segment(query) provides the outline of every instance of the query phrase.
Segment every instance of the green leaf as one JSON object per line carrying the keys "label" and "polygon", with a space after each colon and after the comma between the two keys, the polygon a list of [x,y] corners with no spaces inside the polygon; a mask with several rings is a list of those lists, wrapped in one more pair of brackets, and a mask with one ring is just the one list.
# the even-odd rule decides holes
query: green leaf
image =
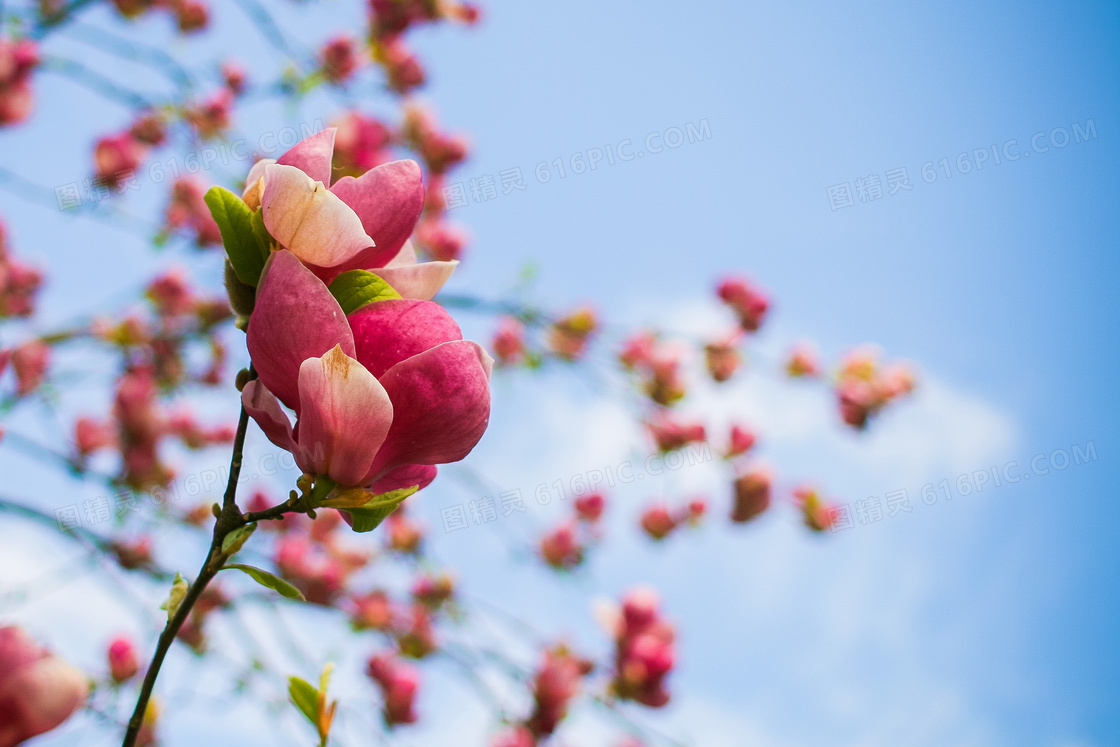
{"label": "green leaf", "polygon": [[378,275],[366,270],[350,270],[339,275],[329,284],[329,289],[343,310],[344,314],[348,315],[370,303],[403,298],[400,294]]}
{"label": "green leaf", "polygon": [[314,726],[318,727],[318,692],[311,684],[296,676],[290,676],[289,681],[289,695],[292,701]]}
{"label": "green leaf", "polygon": [[325,695],[328,689],[331,676],[334,668],[334,663],[328,662],[321,673],[319,684],[319,691]]}
{"label": "green leaf", "polygon": [[[227,254],[238,278],[241,282],[254,287],[258,284],[267,254],[262,253],[260,237],[254,226],[254,214],[242,199],[228,190],[219,186],[214,186],[205,194],[204,199],[220,231]],[[268,244],[264,244],[266,252]]]}
{"label": "green leaf", "polygon": [[360,533],[372,531],[404,500],[419,490],[419,485],[393,491],[378,495],[361,507],[344,510],[352,517],[353,530]]}
{"label": "green leaf", "polygon": [[232,531],[223,538],[222,547],[222,552],[225,557],[231,556],[238,552],[255,530],[258,525],[255,522],[247,524]]}
{"label": "green leaf", "polygon": [[169,595],[168,599],[161,605],[160,609],[166,610],[168,614],[168,622],[172,619],[186,595],[189,589],[189,585],[183,578],[180,573],[176,573]]}
{"label": "green leaf", "polygon": [[268,588],[273,589],[285,597],[307,601],[302,593],[293,585],[269,572],[252,566],[240,564],[227,564],[220,570],[231,569],[240,570],[252,577],[256,582]]}

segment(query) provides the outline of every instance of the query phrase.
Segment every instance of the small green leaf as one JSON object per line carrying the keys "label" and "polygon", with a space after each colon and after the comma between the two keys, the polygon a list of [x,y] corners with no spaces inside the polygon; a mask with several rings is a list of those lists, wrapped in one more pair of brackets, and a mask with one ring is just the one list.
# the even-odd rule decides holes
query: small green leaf
{"label": "small green leaf", "polygon": [[290,676],[289,681],[289,694],[292,701],[314,726],[318,727],[318,692],[311,684],[296,676]]}
{"label": "small green leaf", "polygon": [[254,226],[254,214],[242,199],[230,191],[219,186],[214,186],[205,194],[204,199],[220,231],[227,254],[238,278],[241,282],[254,287],[258,284],[260,275],[267,255],[262,253],[260,238]]}
{"label": "small green leaf", "polygon": [[302,593],[293,585],[269,572],[252,566],[240,564],[227,564],[220,570],[231,569],[240,570],[252,577],[256,582],[268,588],[273,589],[285,597],[307,601]]}
{"label": "small green leaf", "polygon": [[329,284],[329,289],[343,310],[344,314],[348,315],[370,303],[387,300],[400,299],[401,295],[379,276],[367,270],[350,270],[339,275]]}
{"label": "small green leaf", "polygon": [[255,522],[247,524],[232,531],[223,538],[222,547],[222,552],[225,557],[231,556],[238,552],[255,530],[258,525]]}
{"label": "small green leaf", "polygon": [[419,485],[392,491],[375,496],[368,502],[361,507],[344,510],[352,517],[352,523],[354,531],[361,533],[372,531],[404,500],[418,491]]}
{"label": "small green leaf", "polygon": [[258,243],[258,247],[263,260],[268,260],[273,239],[264,224],[263,219],[263,210],[259,208],[252,214],[251,223],[251,227],[254,235]]}
{"label": "small green leaf", "polygon": [[324,667],[320,677],[319,686],[319,691],[325,695],[327,693],[331,676],[333,672],[334,666],[333,662],[328,662]]}
{"label": "small green leaf", "polygon": [[169,595],[168,599],[161,605],[160,609],[166,610],[168,614],[168,622],[172,619],[187,593],[189,586],[180,573],[176,573]]}

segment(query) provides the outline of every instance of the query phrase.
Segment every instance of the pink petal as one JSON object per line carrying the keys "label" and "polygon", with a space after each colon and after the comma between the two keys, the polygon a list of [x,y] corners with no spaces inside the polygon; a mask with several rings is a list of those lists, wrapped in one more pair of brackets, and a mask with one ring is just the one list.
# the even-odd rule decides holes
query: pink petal
{"label": "pink petal", "polygon": [[493,361],[478,344],[467,341],[456,341],[442,344],[402,362],[387,371],[380,379],[394,405],[394,419],[388,436],[374,463],[370,478],[378,478],[394,467],[403,464],[436,464],[458,461],[470,452],[484,433],[488,423],[490,408],[489,376]]}
{"label": "pink petal", "polygon": [[276,163],[297,167],[313,180],[321,182],[325,185],[329,185],[332,172],[332,158],[335,140],[336,128],[331,127],[310,136],[299,142],[277,159]]}
{"label": "pink petal", "polygon": [[264,385],[287,406],[299,411],[298,380],[300,366],[306,359],[320,356],[338,344],[347,355],[354,355],[353,336],[341,308],[325,286],[289,251],[277,251],[272,254],[265,266],[257,293],[256,304],[247,328],[247,347],[259,376]]}
{"label": "pink petal", "polygon": [[366,234],[376,242],[376,249],[367,249],[335,270],[335,274],[350,269],[370,269],[383,266],[397,254],[411,235],[423,209],[424,191],[420,167],[414,160],[400,160],[380,165],[357,178],[347,176],[339,179],[330,190],[354,210],[360,218]]}
{"label": "pink petal", "polygon": [[264,188],[264,171],[267,166],[277,162],[273,159],[260,159],[253,164],[246,179],[246,186],[244,191],[242,197],[251,210],[255,211],[260,206]]}
{"label": "pink petal", "polygon": [[365,250],[374,246],[374,241],[367,235],[354,211],[320,182],[310,178],[298,168],[277,163],[265,167],[265,186],[262,201],[264,224],[273,238],[305,262],[324,268],[331,268],[346,262]]}
{"label": "pink petal", "polygon": [[351,314],[348,319],[353,334],[357,360],[375,376],[379,377],[396,364],[443,343],[462,339],[461,330],[452,317],[439,305],[430,301],[402,299],[372,303]]}
{"label": "pink petal", "polygon": [[437,468],[433,465],[404,465],[390,470],[382,477],[370,485],[368,489],[371,493],[379,494],[416,486],[422,489],[431,483],[436,478]]}
{"label": "pink petal", "polygon": [[303,469],[318,475],[326,475],[343,486],[356,486],[366,483],[365,477],[390,428],[393,418],[393,406],[385,390],[373,375],[354,359],[336,346],[319,358],[310,358],[301,365],[299,379],[301,408],[298,439],[299,443],[298,462]]}
{"label": "pink petal", "polygon": [[401,267],[418,264],[418,259],[415,249],[411,240],[407,240],[396,255],[388,262],[383,266],[389,268]]}
{"label": "pink petal", "polygon": [[403,298],[411,299],[430,300],[435,296],[450,277],[459,263],[457,260],[421,263],[417,264],[377,268],[376,273],[392,286]]}
{"label": "pink petal", "polygon": [[273,444],[294,454],[297,449],[290,420],[277,399],[258,379],[248,382],[242,392],[242,402],[246,410]]}

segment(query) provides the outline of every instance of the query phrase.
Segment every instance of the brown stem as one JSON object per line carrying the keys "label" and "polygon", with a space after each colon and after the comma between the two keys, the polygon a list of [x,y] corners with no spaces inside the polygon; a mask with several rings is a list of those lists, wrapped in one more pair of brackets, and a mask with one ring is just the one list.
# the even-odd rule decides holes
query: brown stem
{"label": "brown stem", "polygon": [[230,470],[222,508],[215,525],[211,547],[206,560],[175,613],[169,620],[158,641],[157,647],[147,671],[123,743],[123,747],[134,747],[155,683],[164,660],[178,632],[206,587],[227,560],[222,551],[223,540],[229,532],[245,524],[245,520],[236,504],[236,491],[242,463],[244,443],[248,424],[248,413],[242,404],[233,447]]}

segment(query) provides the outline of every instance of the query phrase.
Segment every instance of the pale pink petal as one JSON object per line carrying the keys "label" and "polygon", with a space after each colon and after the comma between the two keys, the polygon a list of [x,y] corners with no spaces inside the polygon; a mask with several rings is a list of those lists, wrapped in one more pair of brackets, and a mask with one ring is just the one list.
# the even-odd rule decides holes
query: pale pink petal
{"label": "pale pink petal", "polygon": [[372,303],[351,314],[348,319],[353,334],[357,360],[375,376],[379,377],[394,365],[443,343],[462,339],[461,330],[452,317],[440,305],[430,301],[400,299]]}
{"label": "pale pink petal", "polygon": [[346,262],[364,250],[374,246],[374,242],[366,233],[359,218],[353,210],[324,186],[322,182],[311,179],[298,168],[277,163],[265,167],[265,185],[262,202],[264,224],[273,238],[305,262],[324,268],[331,268]]}
{"label": "pale pink petal", "polygon": [[431,483],[436,478],[437,468],[433,465],[404,465],[391,470],[369,486],[368,490],[372,493],[379,494],[416,486],[422,489]]}
{"label": "pale pink petal", "polygon": [[424,191],[420,167],[415,161],[401,160],[380,165],[357,178],[347,176],[339,179],[330,190],[354,210],[360,218],[366,234],[376,242],[376,249],[367,249],[335,269],[335,274],[349,269],[371,269],[383,266],[396,256],[411,235],[423,209]]}
{"label": "pale pink petal", "polygon": [[291,422],[275,396],[258,379],[247,383],[242,392],[242,401],[246,410],[273,444],[294,454],[296,449]]}
{"label": "pale pink petal", "polygon": [[393,418],[393,407],[385,390],[375,377],[359,363],[337,346],[320,358],[305,360],[300,369],[299,384],[301,407],[298,438],[299,448],[297,460],[302,468],[315,474],[326,475],[341,485],[354,486],[365,484],[370,467],[390,428]]}
{"label": "pale pink petal", "polygon": [[411,240],[407,240],[399,251],[384,267],[388,268],[399,267],[418,264],[418,258],[415,249]]}
{"label": "pale pink petal", "polygon": [[269,165],[276,163],[275,159],[261,159],[253,164],[246,179],[246,186],[242,197],[251,210],[255,211],[260,206],[265,184],[264,178],[265,168]]}
{"label": "pale pink petal", "polygon": [[453,273],[459,263],[456,259],[451,261],[437,261],[393,267],[389,266],[376,269],[376,273],[392,286],[403,297],[409,299],[430,300],[436,295]]}
{"label": "pale pink petal", "polygon": [[481,347],[470,341],[456,341],[442,344],[402,362],[387,371],[380,379],[394,405],[394,419],[389,433],[374,463],[370,478],[376,479],[400,464],[437,464],[458,461],[470,452],[484,433],[488,423],[490,408],[489,376],[493,361]]}
{"label": "pale pink petal", "polygon": [[247,347],[262,383],[287,406],[299,412],[298,379],[300,366],[306,359],[320,356],[338,344],[347,355],[354,355],[353,336],[342,310],[325,285],[288,251],[272,252],[262,273],[255,306],[247,328]]}
{"label": "pale pink petal", "polygon": [[299,142],[277,159],[276,163],[297,167],[312,179],[329,186],[332,172],[332,159],[334,147],[336,128],[331,127],[310,136]]}

